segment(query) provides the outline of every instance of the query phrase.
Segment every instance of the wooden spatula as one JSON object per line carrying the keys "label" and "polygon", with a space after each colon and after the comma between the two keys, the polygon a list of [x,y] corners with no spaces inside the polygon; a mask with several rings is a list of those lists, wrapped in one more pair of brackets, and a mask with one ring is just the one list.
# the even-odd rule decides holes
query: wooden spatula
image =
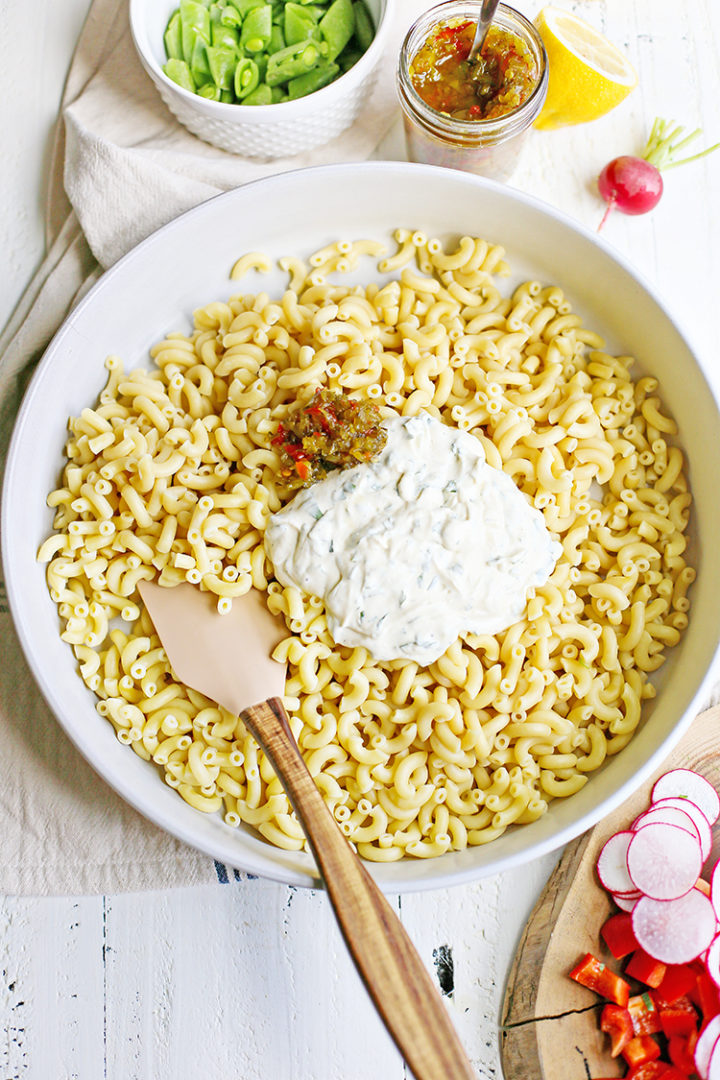
{"label": "wooden spatula", "polygon": [[281,700],[286,668],[269,657],[283,633],[280,624],[270,615],[256,590],[234,601],[230,614],[218,615],[213,596],[187,584],[169,588],[141,581],[140,593],[177,677],[241,717],[268,758],[285,789],[307,837],[349,951],[385,1025],[417,1080],[472,1080],[475,1076],[438,992],[402,924],[339,829],[309,773],[295,741]]}

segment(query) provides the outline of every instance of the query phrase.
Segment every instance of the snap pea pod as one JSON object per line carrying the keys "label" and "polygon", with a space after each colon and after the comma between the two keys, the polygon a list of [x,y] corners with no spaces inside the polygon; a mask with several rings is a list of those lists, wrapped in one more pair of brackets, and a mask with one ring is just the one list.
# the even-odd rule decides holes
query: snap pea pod
{"label": "snap pea pod", "polygon": [[278,51],[286,46],[287,42],[281,25],[275,24],[272,29],[270,40],[268,47],[268,55]]}
{"label": "snap pea pod", "polygon": [[212,45],[216,47],[233,50],[237,50],[239,46],[240,33],[238,27],[223,23],[221,19],[211,22],[211,29]]}
{"label": "snap pea pod", "polygon": [[208,46],[206,50],[210,74],[214,85],[221,89],[228,90],[232,88],[237,62],[236,52],[230,49],[212,46]]}
{"label": "snap pea pod", "polygon": [[348,71],[360,58],[362,55],[362,51],[348,48],[346,48],[338,59],[338,62],[342,72]]}
{"label": "snap pea pod", "polygon": [[205,83],[196,90],[197,94],[206,99],[220,102],[222,90],[213,83]]}
{"label": "snap pea pod", "polygon": [[243,100],[243,104],[250,105],[268,105],[273,103],[273,90],[265,83],[259,85]]}
{"label": "snap pea pod", "polygon": [[210,44],[210,18],[208,8],[198,0],[180,0],[179,10],[181,27],[181,35],[183,58],[190,64],[196,44],[199,40],[206,44]]}
{"label": "snap pea pod", "polygon": [[269,59],[266,75],[266,82],[271,87],[286,82],[295,77],[305,74],[318,63],[320,56],[318,48],[312,43],[304,41],[286,47],[272,54]]}
{"label": "snap pea pod", "polygon": [[304,96],[329,84],[337,75],[340,69],[336,63],[330,62],[323,62],[305,74],[296,77],[288,81],[288,99],[293,100]]}
{"label": "snap pea pod", "polygon": [[328,46],[326,57],[329,61],[334,61],[348,44],[354,32],[355,24],[355,19],[352,0],[334,0],[318,24],[321,34]]}
{"label": "snap pea pod", "polygon": [[172,59],[183,60],[182,43],[182,33],[180,15],[179,10],[173,13],[168,23],[164,35],[164,41],[166,56],[168,60]]}
{"label": "snap pea pod", "polygon": [[193,48],[189,66],[195,83],[198,86],[212,80],[212,76],[207,51],[208,47],[199,36],[195,41]]}
{"label": "snap pea pod", "polygon": [[353,11],[355,23],[355,38],[357,47],[361,54],[365,52],[369,47],[374,37],[374,27],[373,22],[364,0],[354,0],[353,5]]}
{"label": "snap pea pod", "polygon": [[272,30],[272,9],[270,4],[265,4],[250,10],[244,18],[240,35],[240,44],[248,53],[259,53],[266,49],[270,41]]}
{"label": "snap pea pod", "polygon": [[188,64],[183,60],[172,58],[168,60],[163,69],[166,75],[179,86],[191,92],[196,92],[196,86],[192,77]]}
{"label": "snap pea pod", "polygon": [[242,100],[248,97],[256,88],[260,80],[260,75],[257,63],[252,59],[245,57],[240,60],[237,64],[234,75],[234,83],[233,87],[235,95],[238,100]]}
{"label": "snap pea pod", "polygon": [[285,4],[283,27],[285,40],[288,45],[297,43],[301,41],[310,39],[312,34],[317,31],[318,20],[314,16],[311,8],[295,3],[291,1]]}
{"label": "snap pea pod", "polygon": [[229,0],[228,5],[227,6],[235,9],[240,16],[241,20],[244,19],[248,12],[258,7],[264,6],[267,0]]}
{"label": "snap pea pod", "polygon": [[221,9],[219,19],[222,24],[239,31],[242,24],[242,15],[232,4],[228,3],[225,7]]}

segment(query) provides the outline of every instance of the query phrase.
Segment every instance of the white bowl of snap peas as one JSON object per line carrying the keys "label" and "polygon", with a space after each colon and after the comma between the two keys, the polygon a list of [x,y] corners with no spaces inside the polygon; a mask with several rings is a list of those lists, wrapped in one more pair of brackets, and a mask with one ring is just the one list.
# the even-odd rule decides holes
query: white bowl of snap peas
{"label": "white bowl of snap peas", "polygon": [[189,131],[208,143],[235,154],[265,160],[297,154],[330,141],[353,123],[371,92],[388,30],[387,10],[393,0],[163,0],[130,0],[130,27],[139,58],[168,108]]}

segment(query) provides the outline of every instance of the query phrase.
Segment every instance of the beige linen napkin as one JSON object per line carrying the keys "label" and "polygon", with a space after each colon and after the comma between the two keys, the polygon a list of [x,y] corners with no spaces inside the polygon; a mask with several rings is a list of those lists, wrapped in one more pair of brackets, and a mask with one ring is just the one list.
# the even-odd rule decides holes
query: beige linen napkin
{"label": "beige linen napkin", "polygon": [[[127,0],[94,0],[72,63],[63,100],[64,128],[57,137],[47,211],[48,253],[0,339],[0,471],[3,467],[14,418],[25,387],[39,356],[77,299],[110,265],[158,227],[209,197],[265,175],[316,164],[367,159],[397,116],[393,80],[400,40],[423,5],[422,0],[394,0],[392,33],[369,106],[352,129],[309,154],[267,163],[251,162],[210,147],[185,131],[167,110],[136,57],[128,28]],[[9,614],[3,578],[0,576],[0,894],[80,894],[161,888],[232,880],[240,875],[164,834],[133,811],[100,779],[72,746],[46,706],[27,667]]]}

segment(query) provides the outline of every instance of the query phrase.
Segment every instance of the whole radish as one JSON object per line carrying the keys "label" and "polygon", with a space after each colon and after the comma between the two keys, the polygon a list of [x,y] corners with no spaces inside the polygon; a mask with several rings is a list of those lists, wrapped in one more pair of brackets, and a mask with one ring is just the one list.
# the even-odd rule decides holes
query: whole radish
{"label": "whole radish", "polygon": [[598,191],[607,204],[607,208],[598,228],[600,231],[613,208],[629,215],[646,214],[658,204],[663,192],[662,170],[700,158],[720,147],[718,143],[696,154],[678,160],[675,155],[702,133],[698,128],[680,139],[684,129],[656,117],[646,146],[641,156],[623,155],[615,158],[604,167],[598,178]]}

